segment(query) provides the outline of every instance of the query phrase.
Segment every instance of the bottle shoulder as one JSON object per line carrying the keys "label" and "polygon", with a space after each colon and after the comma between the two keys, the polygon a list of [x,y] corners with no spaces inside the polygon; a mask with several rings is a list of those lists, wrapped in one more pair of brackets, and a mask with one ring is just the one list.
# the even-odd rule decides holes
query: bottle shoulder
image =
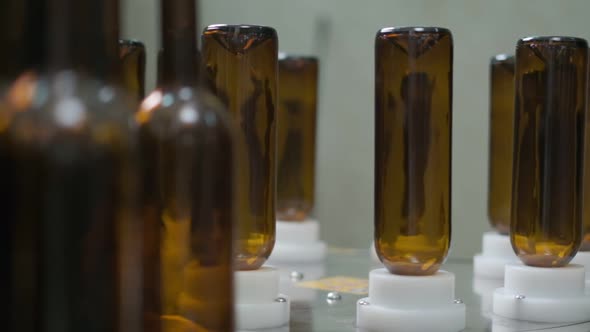
{"label": "bottle shoulder", "polygon": [[47,140],[54,136],[63,134],[96,136],[97,138],[120,137],[128,136],[134,130],[134,124],[129,120],[134,109],[132,99],[122,90],[114,86],[106,85],[72,72],[62,72],[51,75],[29,77],[21,82],[15,82],[4,97],[4,107],[0,107],[2,120],[5,124],[5,128],[13,137]]}
{"label": "bottle shoulder", "polygon": [[193,130],[203,133],[213,134],[213,133],[233,135],[235,130],[231,119],[222,104],[213,94],[202,88],[194,88],[183,87],[172,89],[156,89],[145,98],[141,104],[139,109],[135,116],[136,123],[141,127],[150,130],[159,132],[182,131]]}

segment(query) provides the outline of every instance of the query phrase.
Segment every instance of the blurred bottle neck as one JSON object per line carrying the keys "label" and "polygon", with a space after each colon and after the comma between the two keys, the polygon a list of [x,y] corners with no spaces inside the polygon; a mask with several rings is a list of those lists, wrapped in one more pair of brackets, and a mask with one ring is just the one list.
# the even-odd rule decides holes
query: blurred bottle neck
{"label": "blurred bottle neck", "polygon": [[195,86],[198,82],[197,72],[198,66],[197,56],[196,9],[196,0],[161,0],[161,25],[162,29],[161,34],[163,49],[162,57],[161,84],[165,86]]}
{"label": "blurred bottle neck", "polygon": [[47,15],[46,0],[5,0],[0,3],[0,45],[2,45],[2,52],[0,52],[0,81],[6,82],[10,82],[25,71],[30,70],[39,70],[43,68],[46,63],[46,40],[44,33],[46,26],[46,19]]}
{"label": "blurred bottle neck", "polygon": [[119,36],[119,0],[48,0],[49,4],[49,26],[47,30],[48,36],[49,70],[56,71],[72,69],[90,76],[104,82],[118,82],[119,76],[118,40]]}

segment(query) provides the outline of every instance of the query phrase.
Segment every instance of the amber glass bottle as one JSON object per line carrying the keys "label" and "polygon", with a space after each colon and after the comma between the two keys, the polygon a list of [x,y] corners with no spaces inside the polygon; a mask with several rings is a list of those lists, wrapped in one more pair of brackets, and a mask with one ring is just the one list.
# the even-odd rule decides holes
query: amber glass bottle
{"label": "amber glass bottle", "polygon": [[566,37],[532,37],[519,40],[516,49],[515,83],[516,87],[513,184],[512,190],[511,243],[518,257],[527,265],[543,267],[557,267],[566,265],[576,253],[580,245],[582,236],[582,205],[581,184],[585,102],[586,94],[587,42],[582,39]]}
{"label": "amber glass bottle", "polygon": [[378,256],[391,273],[406,275],[429,275],[436,272],[446,257],[449,248],[451,232],[451,170],[452,78],[453,43],[450,31],[442,28],[409,27],[405,28],[384,28],[377,33],[375,48],[375,216],[375,242]]}
{"label": "amber glass bottle", "polygon": [[[1,150],[7,166],[1,176],[10,178],[13,200],[9,202],[1,201],[3,212],[6,204],[13,204],[13,214],[1,223],[10,223],[13,248],[12,281],[12,331],[142,331],[133,313],[140,296],[135,282],[127,283],[133,260],[140,252],[133,239],[139,227],[134,214],[134,196],[136,192],[133,169],[134,145],[128,119],[130,111],[118,96],[118,91],[98,81],[109,75],[106,29],[117,1],[98,1],[48,0],[49,26],[42,29],[47,32],[50,74],[36,83],[30,108],[3,118],[5,126],[2,131]],[[112,49],[116,49],[116,39],[112,39]]]}
{"label": "amber glass bottle", "polygon": [[[586,99],[587,107],[585,119],[584,147],[583,176],[583,203],[582,220],[583,226],[582,235],[582,242],[580,247],[580,251],[590,251],[590,117],[588,114],[590,107],[588,98],[590,98],[590,81],[587,81],[587,90]],[[590,80],[590,68],[588,68],[588,80]],[[590,58],[590,50],[589,52],[589,60]]]}
{"label": "amber glass bottle", "polygon": [[239,164],[238,175],[237,198],[238,204],[237,237],[234,260],[238,270],[257,270],[266,260],[273,249],[275,238],[275,182],[276,134],[275,130],[277,99],[277,71],[278,41],[276,31],[270,27],[243,25],[214,25],[206,28],[202,37],[202,55],[210,88],[225,104],[239,128],[238,151]]}
{"label": "amber glass bottle", "polygon": [[119,50],[121,78],[120,78],[122,87],[126,89],[130,95],[138,100],[142,100],[144,98],[145,90],[145,68],[146,58],[145,47],[142,42],[135,40],[127,40],[119,39]]}
{"label": "amber glass bottle", "polygon": [[316,133],[316,120],[318,77],[318,61],[316,57],[294,56],[279,54],[279,95],[277,129],[277,219],[284,221],[303,221],[308,217],[314,206],[315,173]]}
{"label": "amber glass bottle", "polygon": [[146,228],[146,245],[144,254],[145,274],[144,310],[147,323],[146,331],[166,332],[187,331],[233,331],[233,275],[232,256],[233,232],[235,216],[234,201],[235,164],[234,157],[234,132],[229,118],[225,114],[221,104],[214,96],[199,88],[196,74],[197,62],[195,57],[196,43],[195,0],[161,0],[163,52],[161,62],[166,76],[160,87],[146,97],[136,115],[136,120],[140,127],[140,144],[143,169],[141,174],[142,192],[141,204],[143,221]]}
{"label": "amber glass bottle", "polygon": [[[42,37],[46,27],[46,2],[41,0],[7,0],[0,3],[0,44],[2,48],[0,55],[0,207],[2,214],[0,221],[0,261],[2,265],[0,269],[0,293],[5,304],[0,314],[0,329],[8,332],[25,331],[22,324],[18,324],[15,318],[19,316],[19,308],[23,307],[21,300],[29,296],[28,289],[17,289],[18,281],[31,275],[34,271],[21,264],[25,256],[20,248],[27,247],[17,241],[15,232],[17,228],[15,223],[16,203],[15,192],[16,188],[15,170],[9,150],[7,130],[15,113],[23,110],[14,105],[12,101],[20,101],[23,95],[27,96],[31,84],[21,84],[25,81],[29,82],[38,80],[35,75],[23,73],[27,71],[38,71],[45,59],[45,38]],[[26,80],[18,76],[25,76],[30,79]]]}
{"label": "amber glass bottle", "polygon": [[[163,49],[159,49],[157,57],[157,69],[156,86],[159,87],[166,84],[166,81],[174,80],[174,74],[169,72],[170,68],[164,65],[163,60],[164,62],[163,55]],[[200,81],[204,77],[200,74],[201,72],[201,67],[202,63],[200,53],[198,49],[195,52],[195,60],[198,65],[195,70],[195,76],[199,78]]]}
{"label": "amber glass bottle", "polygon": [[488,198],[488,215],[491,225],[501,234],[507,235],[510,230],[510,216],[512,176],[514,103],[514,56],[501,54],[491,58],[490,69],[490,124]]}
{"label": "amber glass bottle", "polygon": [[[4,97],[7,92],[14,91],[13,86],[15,81],[21,76],[29,76],[27,72],[40,71],[46,59],[46,43],[43,34],[46,24],[46,6],[47,0],[5,0],[0,5],[0,43],[2,47],[0,54],[0,96]],[[20,99],[25,93],[21,91],[15,91],[13,98]]]}

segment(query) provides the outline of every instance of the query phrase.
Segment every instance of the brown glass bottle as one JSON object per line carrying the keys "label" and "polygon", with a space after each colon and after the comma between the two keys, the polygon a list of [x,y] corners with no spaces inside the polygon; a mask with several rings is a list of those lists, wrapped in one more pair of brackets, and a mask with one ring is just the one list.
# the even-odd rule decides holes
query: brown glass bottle
{"label": "brown glass bottle", "polygon": [[409,27],[405,28],[384,28],[377,33],[375,47],[375,241],[377,255],[391,273],[406,275],[429,275],[436,272],[446,257],[449,248],[451,233],[451,137],[452,115],[452,75],[453,45],[451,32],[445,28]]}
{"label": "brown glass bottle", "polygon": [[[12,85],[14,81],[24,73],[36,72],[40,71],[45,64],[46,57],[46,44],[43,32],[46,27],[47,0],[5,0],[0,5],[0,45],[2,45],[2,52],[0,52],[0,96],[4,97],[6,93],[12,90]],[[24,92],[13,92],[18,93],[18,97],[22,96]]]}
{"label": "brown glass bottle", "polygon": [[[163,55],[163,49],[159,49],[157,57],[157,69],[156,86],[160,87],[167,84],[170,80],[174,80],[174,74],[167,72],[171,69],[164,65],[163,60],[164,62]],[[197,67],[194,75],[200,79],[204,78],[200,75],[202,62],[199,50],[197,49],[195,53],[195,60],[197,64]]]}
{"label": "brown glass bottle", "polygon": [[491,225],[501,234],[508,234],[510,230],[510,215],[512,180],[512,163],[514,104],[514,56],[501,54],[491,58],[490,69],[490,126],[488,196],[488,215]]}
{"label": "brown glass bottle", "polygon": [[580,245],[582,236],[582,207],[581,184],[585,102],[586,94],[587,42],[582,39],[566,37],[532,37],[519,40],[516,47],[514,148],[511,226],[511,242],[516,254],[527,265],[543,267],[557,267],[566,265],[576,253]]}
{"label": "brown glass bottle", "polygon": [[130,93],[132,97],[142,101],[145,95],[145,66],[146,60],[145,47],[142,42],[135,40],[127,40],[119,39],[119,50],[121,78],[121,85]]}
{"label": "brown glass bottle", "polygon": [[197,42],[196,29],[195,0],[161,0],[163,53],[161,61],[166,77],[161,86],[145,98],[135,116],[140,128],[141,159],[143,167],[141,174],[142,192],[141,204],[143,221],[146,226],[146,242],[152,244],[145,247],[144,257],[146,278],[144,310],[149,331],[165,332],[186,331],[233,331],[233,275],[232,254],[235,213],[234,202],[235,169],[234,152],[234,133],[231,121],[224,113],[221,103],[209,93],[198,87],[196,74],[197,62],[194,56]]}
{"label": "brown glass bottle", "polygon": [[[135,245],[129,242],[139,229],[134,214],[135,183],[132,170],[133,142],[128,126],[126,105],[117,104],[114,98],[105,102],[105,94],[112,93],[96,82],[78,77],[69,71],[55,74],[44,83],[51,93],[41,106],[16,115],[8,128],[6,146],[10,154],[13,181],[17,189],[14,194],[16,206],[13,234],[16,256],[19,260],[14,269],[15,283],[14,325],[17,331],[141,331],[139,326],[128,326],[135,318],[127,316],[127,305],[138,299],[139,294],[133,290],[133,283],[126,283],[122,272],[131,269],[129,257],[137,257]],[[122,294],[135,297],[121,301]]]}
{"label": "brown glass bottle", "polygon": [[278,41],[276,31],[270,27],[241,25],[214,25],[206,28],[202,37],[202,55],[209,86],[227,107],[234,121],[239,126],[238,155],[239,160],[237,195],[238,206],[237,237],[234,260],[238,270],[253,270],[259,268],[266,260],[273,249],[275,238],[275,174],[276,143],[277,71]]}
{"label": "brown glass bottle", "polygon": [[314,206],[315,173],[316,133],[316,120],[318,77],[318,62],[316,57],[294,56],[279,54],[279,95],[277,129],[277,219],[284,221],[303,221],[308,217]]}
{"label": "brown glass bottle", "polygon": [[[582,222],[583,226],[582,233],[582,241],[579,251],[590,251],[590,116],[587,115],[590,107],[588,98],[590,98],[590,82],[587,80],[587,90],[586,99],[587,107],[585,119],[584,147],[583,174],[583,183],[582,188],[583,201]],[[590,68],[588,68],[588,79],[590,79]],[[589,52],[589,60],[590,58],[590,50]]]}
{"label": "brown glass bottle", "polygon": [[[16,224],[16,199],[15,194],[17,182],[14,176],[15,170],[9,150],[9,142],[7,130],[15,114],[24,109],[18,109],[13,101],[19,102],[29,89],[37,80],[37,76],[23,73],[29,71],[38,71],[45,59],[45,39],[42,34],[46,27],[45,19],[47,12],[45,0],[5,0],[0,5],[0,44],[2,48],[0,55],[0,209],[2,213],[0,220],[0,293],[3,299],[4,307],[0,314],[0,330],[10,332],[23,331],[28,332],[22,324],[18,324],[17,317],[22,317],[23,311],[19,310],[26,306],[32,308],[21,300],[29,296],[31,288],[25,289],[16,289],[17,285],[23,285],[19,281],[33,274],[34,270],[28,268],[25,256],[19,248],[27,247],[18,241],[15,232],[18,228]],[[24,84],[24,80],[20,76],[33,77]]]}
{"label": "brown glass bottle", "polygon": [[2,133],[1,148],[9,172],[1,174],[11,178],[14,208],[12,218],[2,222],[12,222],[13,256],[12,331],[142,331],[133,313],[140,295],[135,282],[128,282],[133,269],[133,257],[137,257],[139,249],[134,240],[139,226],[135,217],[134,196],[136,192],[133,169],[134,144],[128,119],[129,105],[123,104],[118,91],[94,79],[106,77],[108,72],[105,58],[95,59],[96,54],[106,54],[106,43],[96,42],[105,38],[105,23],[112,15],[111,1],[90,1],[49,0],[49,27],[42,27],[47,33],[50,73],[35,84],[35,95],[29,109],[13,114]]}

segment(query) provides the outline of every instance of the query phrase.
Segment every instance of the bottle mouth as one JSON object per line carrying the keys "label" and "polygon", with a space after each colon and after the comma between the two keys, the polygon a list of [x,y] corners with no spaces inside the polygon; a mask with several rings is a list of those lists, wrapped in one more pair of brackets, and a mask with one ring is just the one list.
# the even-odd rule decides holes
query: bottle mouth
{"label": "bottle mouth", "polygon": [[377,35],[392,34],[437,34],[450,35],[451,33],[449,29],[440,27],[387,27],[379,30]]}
{"label": "bottle mouth", "polygon": [[276,30],[273,28],[265,26],[249,25],[239,25],[217,24],[208,26],[203,32],[203,38],[212,38],[218,42],[229,51],[233,53],[240,54],[245,53],[263,43],[269,41],[274,41],[275,45],[278,40]]}
{"label": "bottle mouth", "polygon": [[511,54],[507,54],[501,53],[503,54],[498,54],[494,56],[491,58],[491,62],[492,64],[503,63],[509,63],[514,62],[515,57]]}
{"label": "bottle mouth", "polygon": [[317,62],[318,60],[319,59],[315,56],[307,55],[296,54],[292,54],[284,52],[279,52],[278,55],[278,60],[281,61],[290,61],[311,62]]}
{"label": "bottle mouth", "polygon": [[276,30],[271,27],[258,25],[240,24],[235,25],[229,24],[213,24],[215,25],[210,25],[205,28],[203,33],[206,35],[215,33],[242,34],[255,34],[261,37],[272,37],[277,35]]}
{"label": "bottle mouth", "polygon": [[586,40],[581,38],[564,36],[531,36],[529,37],[522,38],[518,40],[518,45],[537,46],[545,45],[560,46],[565,46],[583,48],[589,48]]}
{"label": "bottle mouth", "polygon": [[145,48],[144,44],[141,41],[133,39],[119,39],[118,42],[120,46],[127,46],[134,47]]}

